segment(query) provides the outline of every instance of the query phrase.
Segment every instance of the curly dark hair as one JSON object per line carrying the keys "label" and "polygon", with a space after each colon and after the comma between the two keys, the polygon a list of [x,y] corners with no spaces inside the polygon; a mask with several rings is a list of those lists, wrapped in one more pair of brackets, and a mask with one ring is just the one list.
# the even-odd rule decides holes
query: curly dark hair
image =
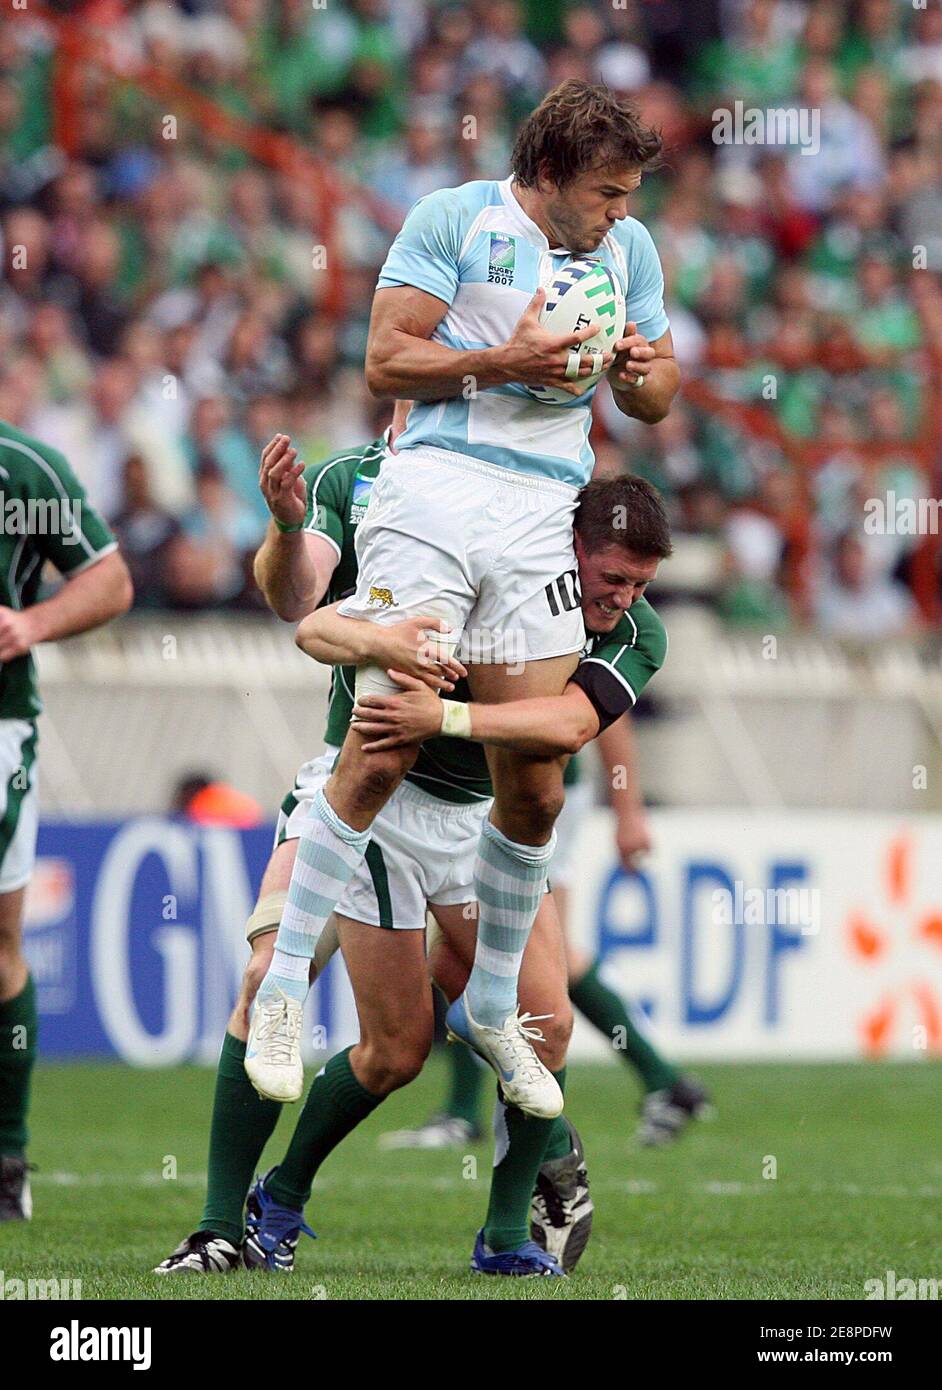
{"label": "curly dark hair", "polygon": [[657,168],[661,161],[663,142],[659,132],[644,125],[634,107],[602,85],[593,85],[578,79],[567,79],[551,91],[526,119],[517,134],[511,161],[514,178],[522,187],[535,187],[540,177],[549,177],[558,187],[567,184],[588,169],[612,167]]}
{"label": "curly dark hair", "polygon": [[672,553],[670,525],[665,506],[658,490],[645,479],[636,475],[627,474],[590,481],[581,491],[573,525],[587,551],[592,553],[614,544],[639,557],[664,559]]}

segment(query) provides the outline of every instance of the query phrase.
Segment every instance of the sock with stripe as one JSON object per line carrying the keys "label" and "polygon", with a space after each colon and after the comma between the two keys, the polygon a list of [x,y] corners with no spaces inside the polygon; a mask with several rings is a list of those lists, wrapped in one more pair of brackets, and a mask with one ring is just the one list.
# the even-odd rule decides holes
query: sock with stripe
{"label": "sock with stripe", "polygon": [[335,814],[321,789],[315,796],[300,836],[287,898],[278,930],[271,965],[257,993],[262,1002],[280,990],[286,995],[303,1003],[308,991],[309,966],[326,923],[363,858],[370,841],[371,830],[356,831]]}
{"label": "sock with stripe", "polygon": [[[517,1249],[530,1238],[530,1208],[539,1168],[547,1158],[563,1155],[549,1151],[550,1145],[557,1149],[563,1144],[562,1153],[568,1153],[571,1147],[568,1132],[561,1118],[541,1119],[526,1115],[516,1107],[506,1105],[498,1093],[494,1116],[495,1152],[489,1204],[484,1230],[484,1243],[496,1253]],[[561,1089],[565,1088],[566,1069],[553,1073]]]}
{"label": "sock with stripe", "polygon": [[616,1052],[638,1071],[647,1092],[671,1088],[679,1079],[679,1073],[661,1056],[648,1038],[640,1031],[641,1015],[600,979],[598,974],[600,963],[597,959],[578,981],[570,984],[569,993],[572,1003],[615,1046]]}
{"label": "sock with stripe", "polygon": [[27,1124],[31,1076],[37,1053],[38,1021],[35,986],[32,977],[28,976],[24,988],[13,998],[0,1002],[0,1154],[16,1157],[24,1157],[28,1135]]}
{"label": "sock with stripe", "polygon": [[450,1086],[445,1112],[450,1117],[463,1120],[474,1128],[478,1127],[481,1092],[487,1077],[487,1068],[470,1048],[462,1045],[456,1045],[446,1048],[450,1075]]}
{"label": "sock with stripe", "polygon": [[275,1127],[283,1105],[279,1102],[261,1099],[249,1080],[244,1068],[246,1043],[226,1032],[218,1063],[212,1115],[208,1164],[208,1188],[202,1219],[198,1229],[220,1235],[238,1245],[244,1239],[243,1210],[247,1194],[266,1144]]}
{"label": "sock with stripe", "polygon": [[309,1199],[314,1176],[326,1157],[351,1131],[385,1099],[366,1090],[356,1078],[349,1061],[350,1047],[330,1059],[313,1081],[283,1161],[267,1184],[267,1188],[277,1202],[301,1210]]}
{"label": "sock with stripe", "polygon": [[512,842],[487,819],[482,829],[474,870],[474,888],[479,907],[475,959],[465,992],[466,1000],[473,1019],[485,1027],[500,1028],[517,1007],[517,985],[524,949],[544,891],[548,865],[555,848],[555,832],[546,845],[532,846]]}

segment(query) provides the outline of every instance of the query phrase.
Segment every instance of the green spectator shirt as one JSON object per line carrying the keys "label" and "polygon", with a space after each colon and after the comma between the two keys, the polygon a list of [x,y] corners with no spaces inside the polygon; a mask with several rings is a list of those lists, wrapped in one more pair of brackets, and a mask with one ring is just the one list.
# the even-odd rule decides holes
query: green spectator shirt
{"label": "green spectator shirt", "polygon": [[[106,524],[88,502],[85,491],[62,454],[0,420],[0,605],[20,611],[36,603],[44,561],[50,561],[65,577],[73,577],[117,548],[117,542]],[[33,719],[42,711],[33,657],[30,653],[0,666],[0,719]]]}
{"label": "green spectator shirt", "polygon": [[[597,712],[602,730],[633,705],[649,680],[663,664],[668,643],[664,626],[652,607],[643,597],[624,615],[612,633],[589,638],[580,665],[571,679],[584,690]],[[335,603],[355,590],[357,575],[354,541],[357,526],[362,518],[387,445],[382,437],[363,448],[338,455],[317,466],[307,467],[304,476],[308,491],[306,531],[324,536],[336,549],[339,559],[323,603]],[[492,798],[493,792],[482,743],[440,736],[425,741],[407,778],[431,795],[452,803],[469,803]],[[355,667],[335,667],[332,676],[325,741],[339,748],[346,735],[353,704]],[[467,682],[459,681],[450,699],[470,700]]]}

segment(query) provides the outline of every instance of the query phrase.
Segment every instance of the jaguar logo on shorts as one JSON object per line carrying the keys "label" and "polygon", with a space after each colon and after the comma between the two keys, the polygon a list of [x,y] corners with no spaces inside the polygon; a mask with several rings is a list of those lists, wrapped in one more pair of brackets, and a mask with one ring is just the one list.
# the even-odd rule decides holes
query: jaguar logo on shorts
{"label": "jaguar logo on shorts", "polygon": [[491,231],[488,267],[488,283],[510,286],[513,282],[515,265],[515,237]]}
{"label": "jaguar logo on shorts", "polygon": [[393,593],[391,589],[383,587],[371,586],[368,599],[368,607],[375,603],[384,608],[390,608],[398,605],[394,599]]}

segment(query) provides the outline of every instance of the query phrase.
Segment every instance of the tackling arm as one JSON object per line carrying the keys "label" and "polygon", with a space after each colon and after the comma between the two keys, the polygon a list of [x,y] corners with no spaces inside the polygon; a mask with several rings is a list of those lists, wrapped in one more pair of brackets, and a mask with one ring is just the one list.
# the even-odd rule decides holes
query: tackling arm
{"label": "tackling arm", "polygon": [[377,666],[387,669],[392,667],[415,676],[418,681],[435,690],[453,690],[455,680],[467,674],[463,664],[434,647],[429,635],[430,630],[447,630],[448,624],[436,616],[419,616],[389,625],[338,615],[339,604],[332,604],[308,615],[300,624],[296,636],[296,646],[314,659],[327,665]]}
{"label": "tackling arm", "polygon": [[[472,703],[458,706],[471,721],[463,736],[537,757],[550,758],[573,754],[599,733],[599,715],[582,689],[571,682],[560,696],[528,698],[499,704]],[[398,696],[364,696],[353,709],[359,732],[375,741],[364,746],[365,751],[393,748],[449,732],[443,725],[443,703],[428,689],[399,670],[388,672],[404,689]]]}

